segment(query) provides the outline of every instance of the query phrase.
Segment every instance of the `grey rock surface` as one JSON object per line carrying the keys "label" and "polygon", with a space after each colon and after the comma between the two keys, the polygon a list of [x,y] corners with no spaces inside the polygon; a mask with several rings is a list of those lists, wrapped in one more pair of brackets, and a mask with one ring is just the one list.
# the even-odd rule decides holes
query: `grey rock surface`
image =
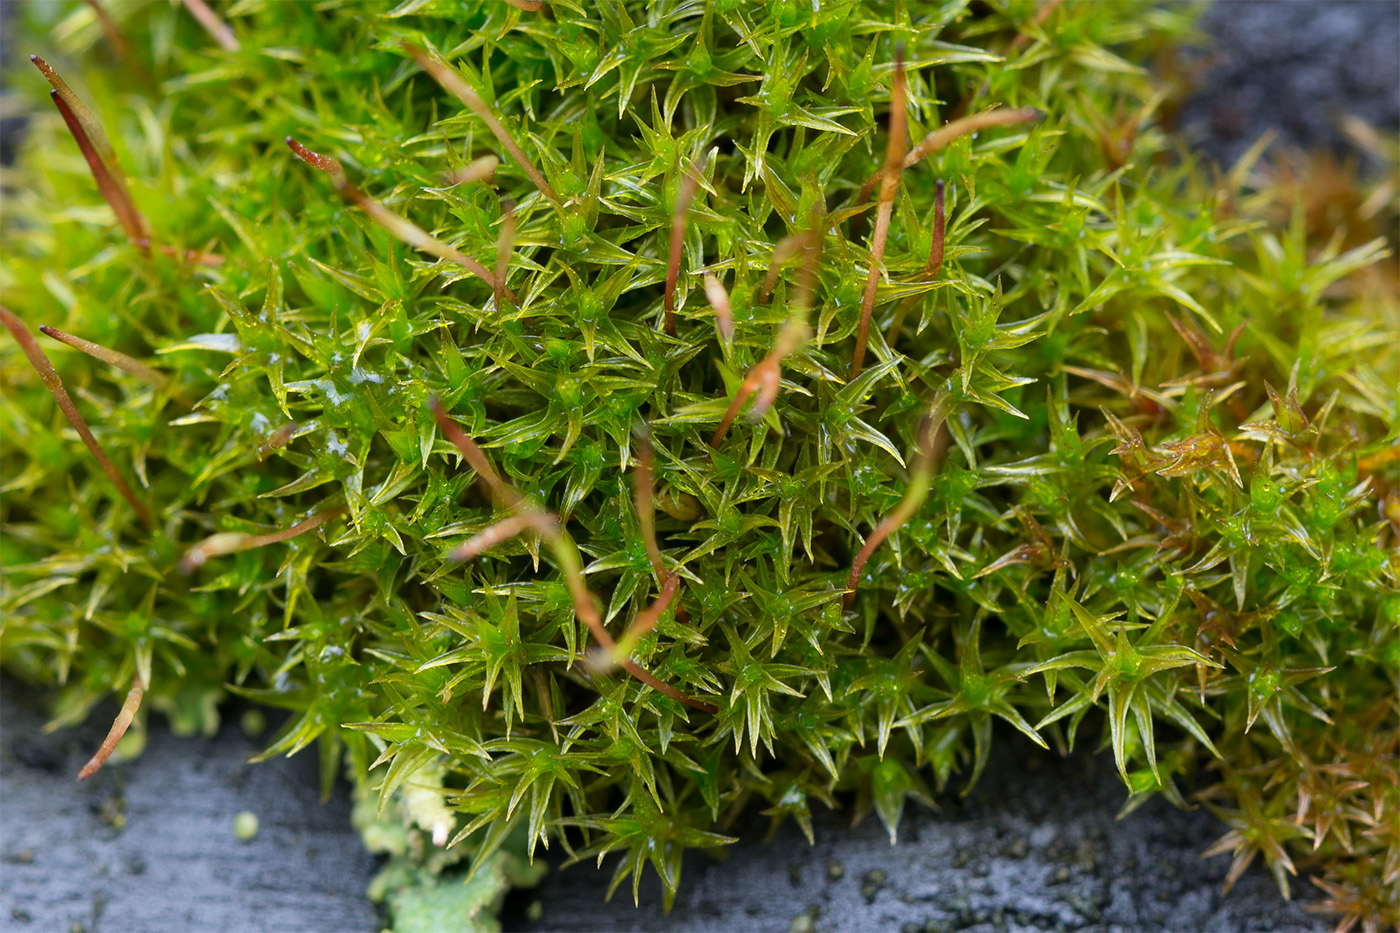
{"label": "grey rock surface", "polygon": [[1228,167],[1267,130],[1274,129],[1281,144],[1299,148],[1326,146],[1341,151],[1346,145],[1337,121],[1349,114],[1393,135],[1400,122],[1400,3],[1395,0],[1219,0],[1204,13],[1199,28],[1212,45],[1203,51],[1212,64],[1181,114],[1181,129],[1190,141]]}
{"label": "grey rock surface", "polygon": [[[114,710],[101,709],[82,727],[46,735],[41,731],[46,718],[39,698],[13,680],[0,681],[0,931],[81,931],[370,931],[379,927],[375,909],[364,893],[377,867],[349,823],[350,799],[343,787],[323,806],[319,801],[317,763],[313,754],[251,765],[246,760],[263,747],[226,722],[216,739],[174,737],[156,716],[143,755],[130,763],[111,763],[84,785],[75,776],[101,741]],[[234,836],[233,819],[242,810],[257,815],[260,826],[255,838],[243,843]]]}
{"label": "grey rock surface", "polygon": [[1225,831],[1207,812],[1179,812],[1160,800],[1146,805],[1119,822],[1113,817],[1126,796],[1109,756],[1080,751],[1064,759],[1035,749],[1029,757],[1013,735],[999,735],[1000,743],[981,782],[965,798],[951,790],[939,798],[937,813],[911,803],[904,816],[895,846],[873,814],[851,831],[848,814],[824,814],[814,821],[816,844],[810,847],[798,828],[787,824],[765,845],[766,820],[734,829],[743,840],[721,862],[699,854],[686,860],[681,892],[669,917],[663,912],[660,886],[650,875],[641,886],[640,908],[634,907],[629,879],[608,903],[603,899],[615,862],[595,870],[591,862],[551,873],[536,891],[516,891],[507,903],[506,928],[532,930],[733,931],[1010,931],[1053,930],[1152,931],[1301,931],[1329,929],[1327,921],[1304,910],[1314,892],[1305,880],[1295,885],[1295,901],[1283,901],[1263,865],[1252,868],[1227,897],[1220,894],[1229,858],[1201,859],[1201,852]]}

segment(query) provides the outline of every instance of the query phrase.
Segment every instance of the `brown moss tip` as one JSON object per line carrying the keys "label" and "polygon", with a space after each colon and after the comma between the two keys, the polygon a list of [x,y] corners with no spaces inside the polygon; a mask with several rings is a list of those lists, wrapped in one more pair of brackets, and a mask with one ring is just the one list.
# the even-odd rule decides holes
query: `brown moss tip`
{"label": "brown moss tip", "polygon": [[52,85],[51,98],[88,164],[96,185],[130,240],[138,245],[149,238],[149,225],[130,197],[112,147],[94,114],[51,67],[38,55],[31,55],[31,60]]}
{"label": "brown moss tip", "polygon": [[222,532],[209,536],[189,550],[179,562],[178,571],[183,575],[189,575],[212,558],[245,551],[288,540],[312,530],[346,511],[346,507],[333,507],[316,513],[286,529],[268,534],[254,535],[231,532]]}
{"label": "brown moss tip", "polygon": [[285,137],[285,143],[298,158],[315,168],[333,176],[344,178],[344,172],[340,163],[334,159],[311,150],[300,143],[293,137],[289,135]]}
{"label": "brown moss tip", "polygon": [[85,781],[102,768],[131,724],[143,698],[145,688],[138,677],[126,696],[124,703],[107,735],[98,750],[79,772],[78,781]]}

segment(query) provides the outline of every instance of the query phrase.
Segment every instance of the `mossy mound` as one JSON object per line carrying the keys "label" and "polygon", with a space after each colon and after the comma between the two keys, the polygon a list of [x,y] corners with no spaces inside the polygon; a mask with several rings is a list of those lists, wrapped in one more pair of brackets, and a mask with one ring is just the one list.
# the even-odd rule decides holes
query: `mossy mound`
{"label": "mossy mound", "polygon": [[38,119],[9,195],[0,283],[14,312],[109,348],[90,359],[47,345],[125,492],[88,458],[15,340],[2,343],[5,489],[1,661],[31,679],[65,683],[65,722],[115,690],[172,705],[220,686],[296,713],[268,755],[318,745],[327,787],[343,767],[387,797],[422,769],[442,769],[441,797],[481,866],[516,827],[586,858],[619,852],[614,887],[652,865],[673,897],[686,848],[724,846],[726,826],[751,803],[807,826],[810,805],[849,791],[895,833],[905,799],[982,770],[997,719],[1007,739],[1068,747],[1091,712],[1132,796],[1199,794],[1226,821],[1237,872],[1262,852],[1285,891],[1295,857],[1318,860],[1335,909],[1390,924],[1400,915],[1400,760],[1397,755],[1400,594],[1400,311],[1383,231],[1395,229],[1397,187],[1377,184],[1334,229],[1314,230],[1305,191],[1273,225],[1278,195],[1251,174],[1254,156],[1222,176],[1175,149],[1163,126],[1177,90],[1135,66],[1190,32],[1185,11],[1128,4],[627,4],[406,2],[396,9],[241,0],[205,31],[181,6],[82,7],[29,29],[72,90],[56,91],[88,159],[58,119]]}

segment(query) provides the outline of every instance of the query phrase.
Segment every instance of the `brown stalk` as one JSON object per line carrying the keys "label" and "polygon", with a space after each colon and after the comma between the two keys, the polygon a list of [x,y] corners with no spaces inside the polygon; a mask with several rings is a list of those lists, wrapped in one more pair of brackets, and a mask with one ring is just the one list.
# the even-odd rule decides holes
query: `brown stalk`
{"label": "brown stalk", "polygon": [[527,12],[539,12],[544,6],[543,0],[506,0],[510,5]]}
{"label": "brown stalk", "polygon": [[668,268],[664,295],[665,327],[667,335],[675,337],[676,333],[674,316],[675,304],[674,297],[678,276],[688,212],[699,185],[703,161],[699,160],[693,163],[678,187],[673,210]]}
{"label": "brown stalk", "polygon": [[262,442],[257,446],[258,459],[263,459],[273,450],[280,449],[290,442],[299,427],[298,422],[287,422],[275,430]]}
{"label": "brown stalk", "polygon": [[121,175],[116,162],[114,150],[101,125],[93,113],[48,63],[39,55],[30,55],[30,61],[43,75],[67,105],[73,116],[82,128],[83,134],[111,174],[120,179]]}
{"label": "brown stalk", "polygon": [[143,698],[145,688],[138,675],[133,681],[133,685],[128,692],[124,702],[107,735],[98,750],[79,772],[78,781],[85,781],[102,768],[131,724]]}
{"label": "brown stalk", "polygon": [[455,262],[490,285],[495,290],[499,290],[514,302],[513,297],[489,270],[477,261],[432,236],[405,218],[389,210],[379,202],[349,183],[342,167],[337,160],[308,149],[288,135],[285,141],[296,156],[313,167],[326,173],[339,194],[346,200],[356,205],[391,234],[408,245],[442,259]]}
{"label": "brown stalk", "polygon": [[[679,582],[678,574],[666,570],[656,536],[654,498],[654,475],[653,471],[654,455],[649,429],[644,427],[640,437],[638,461],[634,479],[634,503],[643,540],[658,581],[662,581],[663,589],[672,580]],[[678,620],[684,622],[689,619],[685,609],[678,599],[676,614]],[[664,604],[657,614],[664,610]]]}
{"label": "brown stalk", "polygon": [[889,139],[872,245],[872,257],[863,299],[855,349],[853,353],[850,378],[855,379],[860,373],[864,358],[877,286],[882,271],[889,226],[907,144],[906,133],[905,80],[903,62],[903,49],[897,52],[890,104]]}
{"label": "brown stalk", "polygon": [[212,558],[245,551],[288,540],[320,526],[330,519],[346,511],[344,507],[336,507],[318,512],[284,530],[260,535],[224,532],[211,535],[190,549],[179,562],[178,569],[181,574],[188,575]]}
{"label": "brown stalk", "polygon": [[921,421],[918,437],[918,447],[910,465],[910,482],[903,499],[879,524],[866,541],[853,562],[843,603],[843,609],[848,610],[852,607],[863,568],[876,549],[895,531],[916,514],[927,495],[935,467],[947,442],[947,432],[941,429],[951,406],[948,394],[942,391],[934,402],[930,412]]}
{"label": "brown stalk", "polygon": [[45,325],[41,325],[39,329],[41,333],[92,356],[144,381],[156,388],[164,388],[168,382],[168,378],[152,368],[129,356]]}
{"label": "brown stalk", "polygon": [[630,639],[634,641],[643,637],[652,630],[676,593],[679,582],[679,576],[673,572],[666,576],[659,596],[647,609],[636,617],[624,637],[624,644]]}
{"label": "brown stalk", "polygon": [[660,594],[648,607],[636,616],[621,639],[609,652],[608,661],[610,665],[620,664],[634,651],[639,641],[652,630],[676,594],[679,583],[679,575],[670,572],[665,578]]}
{"label": "brown stalk", "polygon": [[[39,56],[31,54],[30,59],[52,85],[51,98],[88,164],[100,192],[131,242],[145,253],[152,247],[148,222],[133,201],[112,147],[94,114],[51,67]],[[224,261],[222,255],[206,252],[187,251],[183,253],[174,246],[162,244],[157,248],[165,254],[192,264],[218,266]]]}
{"label": "brown stalk", "polygon": [[260,535],[252,535],[241,533],[217,533],[206,538],[187,552],[178,565],[179,573],[188,575],[212,558],[253,549],[288,540],[320,526],[330,519],[346,511],[345,507],[334,507],[316,513],[284,530]]}
{"label": "brown stalk", "polygon": [[[1045,113],[1034,107],[1023,107],[1015,109],[995,108],[956,119],[927,134],[922,141],[905,155],[902,165],[903,169],[909,169],[928,155],[941,149],[959,137],[991,127],[1038,121],[1044,118]],[[862,188],[857,198],[858,203],[868,199],[876,184],[881,182],[888,169],[882,168]]]}
{"label": "brown stalk", "polygon": [[761,418],[777,397],[780,389],[780,366],[783,359],[801,346],[807,339],[809,328],[800,314],[794,314],[782,327],[773,348],[767,356],[752,368],[736,393],[710,443],[711,448],[717,448],[725,436],[745,401],[757,391],[757,397],[750,415],[755,421]]}
{"label": "brown stalk", "polygon": [[[448,417],[435,397],[428,404],[440,430],[492,490],[516,515],[517,520],[503,529],[501,539],[507,537],[503,532],[513,529],[515,534],[530,527],[536,528],[549,545],[563,574],[578,618],[582,620],[600,647],[611,657],[618,656],[617,645],[604,626],[592,593],[584,581],[582,560],[576,547],[561,526],[557,518],[517,491],[502,479],[473,440]],[[629,658],[623,657],[618,663],[626,671],[641,682],[677,701],[708,713],[717,713],[717,708],[663,683]]]}
{"label": "brown stalk", "polygon": [[131,241],[135,244],[147,239],[144,218],[131,200],[129,193],[117,175],[113,174],[104,163],[74,112],[57,90],[50,90],[51,97],[87,161],[99,191],[112,209],[119,223]]}
{"label": "brown stalk", "polygon": [[429,75],[482,119],[518,166],[522,169],[544,196],[558,207],[561,203],[559,197],[542,175],[529,160],[509,132],[491,111],[480,96],[462,80],[455,70],[430,55],[423,49],[405,41],[402,46]]}
{"label": "brown stalk", "polygon": [[137,243],[149,237],[148,225],[131,198],[111,144],[94,114],[45,60],[37,55],[31,55],[30,59],[52,86],[51,98],[83,154],[100,192],[114,212],[119,223],[132,241]]}
{"label": "brown stalk", "polygon": [[518,510],[523,502],[530,508],[538,509],[501,478],[474,440],[446,415],[439,400],[435,398],[430,401],[429,406],[439,428],[447,439],[454,445],[471,466],[508,508]]}
{"label": "brown stalk", "polygon": [[183,0],[185,7],[220,47],[230,52],[237,52],[241,50],[241,45],[230,27],[202,0]]}
{"label": "brown stalk", "polygon": [[82,439],[103,470],[148,527],[155,527],[154,519],[147,507],[139,500],[108,457],[94,436],[63,386],[60,378],[50,361],[21,320],[10,311],[0,305],[0,321],[15,337],[35,371],[54,397],[60,409]]}
{"label": "brown stalk", "polygon": [[[929,258],[920,276],[925,280],[932,280],[940,269],[943,261],[945,249],[945,184],[943,179],[937,179],[936,184],[934,230]],[[902,302],[887,333],[887,343],[893,346],[908,313],[919,296],[910,295]]]}
{"label": "brown stalk", "polygon": [[704,276],[704,288],[707,299],[715,313],[715,322],[718,335],[725,344],[732,344],[735,331],[735,326],[730,298],[724,287],[714,275],[707,272]]}

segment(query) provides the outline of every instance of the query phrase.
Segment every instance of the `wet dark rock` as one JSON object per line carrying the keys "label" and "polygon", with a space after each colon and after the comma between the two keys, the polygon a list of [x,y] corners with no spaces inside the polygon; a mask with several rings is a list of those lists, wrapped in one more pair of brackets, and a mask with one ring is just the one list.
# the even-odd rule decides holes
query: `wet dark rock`
{"label": "wet dark rock", "polygon": [[[0,678],[0,919],[0,928],[46,930],[371,931],[381,923],[364,893],[377,867],[349,825],[349,801],[343,789],[324,806],[319,803],[316,757],[275,760],[247,769],[244,762],[262,746],[227,726],[214,740],[177,738],[154,716],[145,753],[132,763],[111,763],[84,785],[76,782],[76,773],[101,740],[114,709],[98,709],[87,724],[65,732],[43,735],[44,711],[33,693]],[[233,816],[243,809],[258,814],[262,827],[254,841],[236,843],[231,828]],[[241,782],[228,779],[238,769],[247,773]]]}
{"label": "wet dark rock", "polygon": [[1277,131],[1281,143],[1295,147],[1325,146],[1341,151],[1347,146],[1337,123],[1343,115],[1353,115],[1384,131],[1400,127],[1400,4],[1392,0],[1231,0],[1215,4],[1203,17],[1201,31],[1214,42],[1209,67],[1196,92],[1181,110],[1181,129],[1193,145],[1226,166],[1234,163],[1267,129]]}

